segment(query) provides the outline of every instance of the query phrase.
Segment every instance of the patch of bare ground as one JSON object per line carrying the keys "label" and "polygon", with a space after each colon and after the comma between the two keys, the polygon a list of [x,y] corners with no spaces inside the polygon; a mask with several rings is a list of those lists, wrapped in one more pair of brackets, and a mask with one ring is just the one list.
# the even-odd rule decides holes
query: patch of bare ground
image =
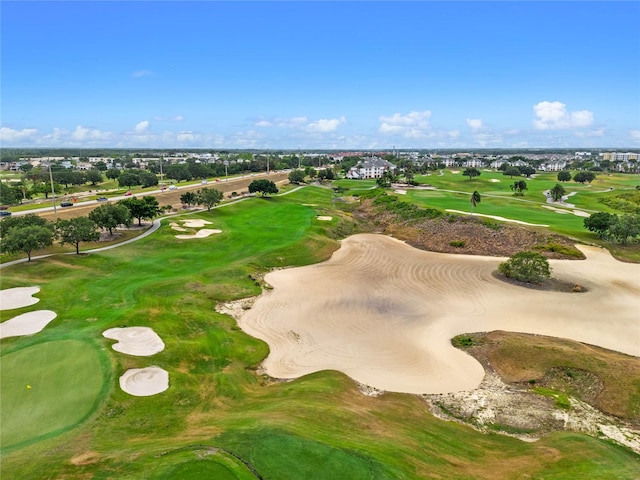
{"label": "patch of bare ground", "polygon": [[[474,390],[435,395],[422,395],[432,411],[438,417],[462,422],[485,432],[495,432],[513,436],[526,440],[534,440],[545,434],[558,430],[571,430],[614,441],[640,454],[640,361],[635,357],[569,340],[533,335],[497,331],[488,333],[477,333],[459,336],[453,341],[483,365],[486,375],[480,386]],[[566,397],[565,403],[558,400]]]}
{"label": "patch of bare ground", "polygon": [[[442,253],[495,256],[500,257],[508,257],[522,250],[537,250],[548,258],[559,259],[585,259],[584,255],[576,248],[574,240],[538,229],[502,223],[470,216],[446,215],[441,217],[406,220],[401,219],[396,215],[374,205],[371,200],[363,200],[359,209],[354,213],[354,217],[360,220],[362,228],[393,236],[419,249]],[[550,245],[562,246],[569,254],[553,251]]]}

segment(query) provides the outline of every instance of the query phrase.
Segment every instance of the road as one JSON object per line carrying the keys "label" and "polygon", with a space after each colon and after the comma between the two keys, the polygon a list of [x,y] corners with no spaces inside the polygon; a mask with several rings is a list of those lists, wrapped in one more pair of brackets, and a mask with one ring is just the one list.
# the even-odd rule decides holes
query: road
{"label": "road", "polygon": [[[146,196],[151,195],[156,197],[161,207],[169,205],[178,209],[181,205],[180,196],[187,191],[192,191],[207,187],[211,187],[223,192],[225,198],[230,198],[231,192],[240,192],[247,191],[249,183],[258,178],[267,178],[277,184],[288,180],[289,171],[284,172],[256,173],[243,177],[237,177],[217,182],[210,182],[206,185],[200,184],[183,185],[174,190],[154,190],[135,192],[136,196]],[[58,219],[68,219],[86,215],[103,203],[92,200],[84,202],[80,201],[71,207],[56,207],[57,213],[52,207],[48,207],[12,213],[16,216],[34,213],[51,221]],[[109,197],[109,201],[117,201],[122,199],[131,198],[130,196]],[[79,200],[83,194],[78,194]]]}

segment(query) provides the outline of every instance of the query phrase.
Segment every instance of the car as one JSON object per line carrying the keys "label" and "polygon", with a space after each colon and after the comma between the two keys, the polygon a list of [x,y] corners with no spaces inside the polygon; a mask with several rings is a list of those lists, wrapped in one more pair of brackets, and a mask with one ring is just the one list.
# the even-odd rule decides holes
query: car
{"label": "car", "polygon": [[124,196],[132,196],[132,192],[129,191],[125,193]]}
{"label": "car", "polygon": [[60,203],[61,208],[62,207],[70,207],[74,205],[73,202],[65,201],[64,201]]}
{"label": "car", "polygon": [[10,212],[5,210],[1,210],[0,212],[0,216],[10,216],[13,214]]}
{"label": "car", "polygon": [[176,190],[178,187],[174,185],[170,185],[169,188],[169,190]]}
{"label": "car", "polygon": [[103,202],[108,201],[108,198],[106,197],[98,197],[96,200],[99,202]]}

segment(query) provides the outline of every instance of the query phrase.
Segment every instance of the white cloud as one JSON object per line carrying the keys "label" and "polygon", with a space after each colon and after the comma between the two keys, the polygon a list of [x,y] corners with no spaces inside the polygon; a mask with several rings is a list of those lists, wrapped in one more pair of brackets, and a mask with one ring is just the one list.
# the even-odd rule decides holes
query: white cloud
{"label": "white cloud", "polygon": [[338,126],[346,122],[346,120],[344,116],[336,119],[320,119],[314,122],[310,123],[306,126],[307,131],[323,133],[328,132],[332,132],[336,130]]}
{"label": "white cloud", "polygon": [[137,78],[143,77],[146,76],[150,76],[154,73],[148,70],[139,70],[137,71],[132,72],[132,77]]}
{"label": "white cloud", "polygon": [[97,129],[91,129],[78,125],[71,135],[72,139],[77,141],[96,140],[107,140],[113,135],[109,132],[104,132]]}
{"label": "white cloud", "polygon": [[634,140],[636,141],[640,141],[640,130],[630,130],[629,133],[630,137]]}
{"label": "white cloud", "polygon": [[421,112],[413,111],[405,115],[396,113],[391,116],[379,116],[380,123],[379,132],[383,134],[395,134],[404,136],[406,138],[420,138],[426,136],[429,129],[429,119],[431,116],[431,111],[427,110]]}
{"label": "white cloud", "polygon": [[482,128],[483,124],[482,119],[467,119],[466,122],[469,127],[473,130],[478,130]]}
{"label": "white cloud", "polygon": [[37,129],[33,128],[29,128],[18,130],[12,129],[8,127],[2,127],[0,130],[0,141],[3,143],[12,143],[23,140],[27,140],[33,137],[37,134]]}
{"label": "white cloud", "polygon": [[163,115],[157,115],[153,117],[155,121],[180,121],[184,120],[184,116],[180,115],[169,116]]}
{"label": "white cloud", "polygon": [[254,126],[266,128],[274,127],[281,128],[299,128],[303,126],[308,122],[308,118],[304,116],[297,117],[284,118],[262,119],[254,122]]}
{"label": "white cloud", "polygon": [[557,101],[551,102],[543,101],[533,106],[535,118],[533,120],[534,128],[540,130],[551,130],[589,127],[593,122],[593,113],[587,110],[571,112],[567,111],[565,104]]}
{"label": "white cloud", "polygon": [[136,134],[140,134],[145,133],[149,126],[149,121],[145,120],[140,122],[136,125],[134,130]]}

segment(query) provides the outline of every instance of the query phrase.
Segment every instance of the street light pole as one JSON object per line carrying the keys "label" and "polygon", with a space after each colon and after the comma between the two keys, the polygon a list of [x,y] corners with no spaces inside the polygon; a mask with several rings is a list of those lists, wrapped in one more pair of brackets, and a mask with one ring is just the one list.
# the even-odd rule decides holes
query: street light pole
{"label": "street light pole", "polygon": [[53,181],[51,168],[51,164],[49,162],[48,168],[49,166],[50,185],[51,183],[52,197],[53,201],[54,215],[57,221],[57,212],[55,195],[55,191]]}
{"label": "street light pole", "polygon": [[223,163],[225,167],[225,183],[228,183],[228,168],[229,162],[228,160],[224,160]]}

